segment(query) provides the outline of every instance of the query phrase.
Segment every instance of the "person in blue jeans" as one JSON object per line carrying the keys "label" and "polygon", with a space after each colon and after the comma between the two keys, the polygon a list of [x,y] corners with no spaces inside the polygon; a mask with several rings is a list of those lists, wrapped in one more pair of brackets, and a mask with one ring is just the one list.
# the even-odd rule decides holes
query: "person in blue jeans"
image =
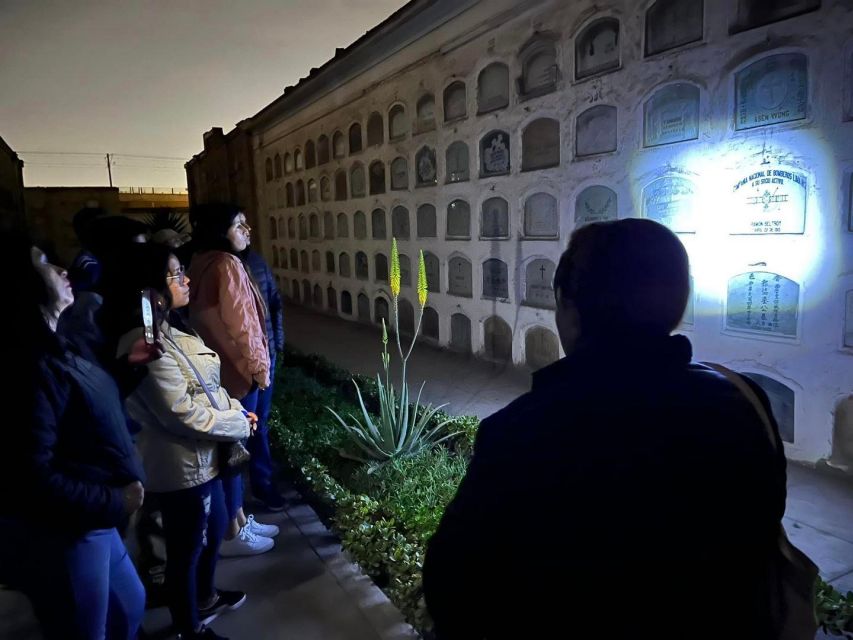
{"label": "person in blue jeans", "polygon": [[[270,360],[270,386],[258,393],[257,406],[258,430],[248,443],[251,459],[249,465],[251,487],[253,495],[264,504],[268,511],[282,511],[286,505],[275,484],[273,462],[269,442],[268,421],[272,405],[277,356],[283,352],[285,339],[283,323],[283,307],[281,295],[275,284],[274,277],[268,264],[260,254],[247,247],[241,256],[265,302],[267,307],[265,328],[269,344]],[[250,233],[246,231],[247,243],[251,243]]]}
{"label": "person in blue jeans", "polygon": [[[118,385],[102,368],[78,355],[56,332],[58,317],[75,299],[66,271],[49,263],[44,253],[19,234],[4,233],[0,238],[0,268],[5,275],[4,293],[11,302],[0,315],[0,330],[7,339],[1,364],[8,410],[4,418],[4,460],[0,468],[0,582],[27,594],[47,640],[135,640],[144,610],[145,592],[117,530],[142,505],[144,473],[127,428]],[[129,345],[129,362],[139,364],[159,355],[143,343]],[[36,528],[31,524],[47,517],[50,522]]]}

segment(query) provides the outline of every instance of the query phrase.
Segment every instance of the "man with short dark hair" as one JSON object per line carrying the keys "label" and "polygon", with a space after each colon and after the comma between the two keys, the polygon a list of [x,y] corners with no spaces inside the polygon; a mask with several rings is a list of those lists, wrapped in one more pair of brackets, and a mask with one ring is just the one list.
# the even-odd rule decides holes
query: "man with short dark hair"
{"label": "man with short dark hair", "polygon": [[[534,374],[531,391],[482,422],[468,472],[429,545],[424,568],[424,593],[440,639],[524,638],[529,640],[615,638],[749,640],[774,637],[769,616],[772,556],[785,506],[785,460],[777,429],[775,449],[758,414],[744,394],[723,375],[692,361],[692,346],[686,337],[672,334],[682,318],[689,293],[689,258],[676,235],[650,220],[628,219],[589,225],[575,232],[555,274],[556,322],[566,357]],[[750,384],[770,414],[769,402],[758,386]]]}

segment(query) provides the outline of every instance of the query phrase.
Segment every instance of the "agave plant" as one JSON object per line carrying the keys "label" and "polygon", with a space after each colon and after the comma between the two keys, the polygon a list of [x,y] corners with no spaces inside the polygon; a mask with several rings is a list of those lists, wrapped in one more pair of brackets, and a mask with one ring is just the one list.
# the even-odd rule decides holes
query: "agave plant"
{"label": "agave plant", "polygon": [[391,264],[389,277],[393,303],[393,310],[397,348],[401,358],[401,385],[399,395],[390,379],[390,356],[388,352],[388,332],[383,318],[382,325],[382,340],[383,350],[381,356],[385,380],[377,373],[377,384],[380,408],[378,419],[371,416],[367,409],[358,384],[353,380],[357,393],[361,410],[360,418],[348,413],[349,422],[333,410],[327,407],[346,431],[358,451],[357,455],[345,454],[368,464],[377,465],[396,458],[413,455],[458,434],[447,432],[448,419],[430,427],[432,420],[437,411],[447,405],[421,405],[421,397],[425,382],[421,384],[415,401],[411,404],[407,375],[407,364],[413,350],[420,328],[428,293],[425,263],[422,250],[419,255],[418,288],[419,315],[416,329],[405,353],[400,338],[398,303],[401,281],[399,255],[395,237],[392,241]]}
{"label": "agave plant", "polygon": [[183,216],[173,210],[165,209],[161,209],[149,215],[145,222],[152,233],[164,229],[172,229],[182,235],[188,231],[186,222]]}

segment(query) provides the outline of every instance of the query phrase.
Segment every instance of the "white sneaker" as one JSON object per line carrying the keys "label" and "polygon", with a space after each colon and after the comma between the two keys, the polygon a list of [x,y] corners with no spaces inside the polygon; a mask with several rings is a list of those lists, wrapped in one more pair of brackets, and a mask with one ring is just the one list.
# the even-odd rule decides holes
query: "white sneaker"
{"label": "white sneaker", "polygon": [[278,526],[270,524],[262,524],[255,520],[254,515],[249,514],[247,521],[247,526],[252,533],[256,536],[271,538],[276,536],[281,532]]}
{"label": "white sneaker", "polygon": [[255,535],[249,528],[248,524],[241,528],[237,536],[231,540],[223,541],[220,547],[220,556],[225,557],[231,557],[257,555],[269,551],[274,546],[274,542],[271,538]]}

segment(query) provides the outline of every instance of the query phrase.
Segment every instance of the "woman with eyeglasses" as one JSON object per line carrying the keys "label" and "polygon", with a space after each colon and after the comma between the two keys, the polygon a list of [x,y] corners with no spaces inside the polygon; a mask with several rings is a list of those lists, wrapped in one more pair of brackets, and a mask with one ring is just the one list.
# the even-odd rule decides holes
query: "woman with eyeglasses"
{"label": "woman with eyeglasses", "polygon": [[244,592],[216,590],[214,580],[218,554],[228,521],[220,476],[224,463],[219,454],[219,443],[232,443],[250,436],[252,416],[220,384],[220,357],[196,334],[184,326],[175,312],[189,303],[191,281],[170,248],[152,244],[128,247],[118,271],[122,274],[122,287],[106,295],[112,319],[120,325],[117,352],[119,359],[146,332],[140,292],[144,292],[152,306],[153,326],[165,351],[160,359],[147,365],[147,374],[126,401],[128,415],[142,427],[136,439],[148,480],[148,490],[159,499],[166,544],[166,596],[175,628],[183,640],[201,638],[212,640],[221,638],[205,625],[227,610],[239,608],[247,598]]}
{"label": "woman with eyeglasses", "polygon": [[[239,256],[247,248],[249,230],[244,213],[237,206],[226,204],[207,204],[196,207],[192,212],[194,253],[188,274],[191,278],[189,316],[191,325],[222,360],[222,384],[232,396],[238,398],[247,411],[256,413],[259,391],[269,388],[271,377],[269,349],[265,327],[266,305],[256,284]],[[230,524],[221,551],[222,556],[242,556],[263,553],[271,549],[278,528],[272,525],[263,525],[244,514],[242,478],[239,467],[229,466],[220,469]]]}

